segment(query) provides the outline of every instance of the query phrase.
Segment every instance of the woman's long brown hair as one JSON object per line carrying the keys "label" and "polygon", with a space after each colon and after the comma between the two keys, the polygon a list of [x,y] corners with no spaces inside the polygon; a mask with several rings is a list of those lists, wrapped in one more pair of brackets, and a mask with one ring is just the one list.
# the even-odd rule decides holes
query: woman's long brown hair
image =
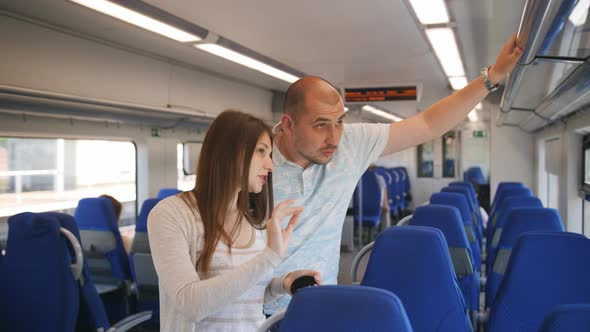
{"label": "woman's long brown hair", "polygon": [[261,120],[249,114],[234,110],[226,110],[215,119],[208,130],[203,143],[198,162],[195,187],[190,191],[184,193],[180,196],[190,208],[195,208],[200,215],[204,226],[204,245],[196,268],[206,275],[208,274],[213,254],[218,243],[222,237],[230,244],[239,224],[236,222],[231,232],[227,234],[222,226],[226,220],[226,216],[236,192],[239,191],[238,200],[238,221],[245,217],[250,224],[257,229],[265,228],[265,222],[271,214],[274,205],[272,191],[272,177],[269,172],[267,182],[259,194],[249,193],[249,172],[251,160],[259,138],[264,133],[268,134],[272,144],[272,133],[269,127]]}

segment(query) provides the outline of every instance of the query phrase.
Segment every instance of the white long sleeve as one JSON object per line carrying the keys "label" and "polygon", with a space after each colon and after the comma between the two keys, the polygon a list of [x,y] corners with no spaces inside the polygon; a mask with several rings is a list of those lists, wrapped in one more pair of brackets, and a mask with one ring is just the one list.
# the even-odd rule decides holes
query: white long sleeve
{"label": "white long sleeve", "polygon": [[[259,315],[255,317],[236,317],[236,321],[249,318],[261,320],[263,302],[284,294],[282,287],[282,280],[269,280],[273,270],[281,261],[280,257],[267,246],[261,235],[253,247],[245,250],[233,249],[231,257],[224,244],[220,244],[214,255],[209,278],[202,278],[195,267],[203,244],[203,231],[201,219],[179,197],[172,197],[159,203],[151,212],[148,219],[148,230],[150,245],[155,267],[159,280],[162,331],[189,331],[189,325],[207,318],[213,322],[221,320],[226,324],[233,318],[222,315],[216,318],[211,316],[224,310],[243,296],[248,298],[235,310],[254,314],[258,306]],[[251,311],[241,308],[247,303],[253,307]],[[254,286],[262,288],[262,292],[253,290]]]}

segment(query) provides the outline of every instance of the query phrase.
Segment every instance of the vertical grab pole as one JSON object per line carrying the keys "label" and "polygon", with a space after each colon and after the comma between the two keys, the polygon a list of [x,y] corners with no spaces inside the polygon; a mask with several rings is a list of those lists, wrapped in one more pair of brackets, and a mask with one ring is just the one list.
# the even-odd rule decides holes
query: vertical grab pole
{"label": "vertical grab pole", "polygon": [[357,193],[358,193],[357,197],[358,201],[358,209],[357,214],[359,238],[358,248],[362,248],[363,247],[362,234],[362,215],[363,217],[362,209],[363,205],[362,194],[362,175],[358,183],[358,188]]}

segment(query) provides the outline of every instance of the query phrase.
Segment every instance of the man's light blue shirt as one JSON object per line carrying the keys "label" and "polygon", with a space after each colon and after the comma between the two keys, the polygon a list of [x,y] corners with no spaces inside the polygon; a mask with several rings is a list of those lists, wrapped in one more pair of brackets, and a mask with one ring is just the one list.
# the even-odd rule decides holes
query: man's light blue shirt
{"label": "man's light blue shirt", "polygon": [[[320,272],[324,284],[337,284],[342,227],[348,206],[358,181],[370,164],[377,160],[387,145],[389,134],[389,124],[345,124],[343,135],[332,160],[325,165],[312,164],[305,169],[285,159],[275,145],[273,152],[275,167],[273,174],[273,189],[275,204],[288,199],[296,199],[295,205],[304,205],[304,210],[292,235],[285,260],[275,269],[274,276],[280,276],[292,271],[302,269],[312,269]],[[287,307],[291,297],[286,295],[264,307],[265,314],[272,314]],[[282,220],[282,226],[286,227],[289,219]]]}

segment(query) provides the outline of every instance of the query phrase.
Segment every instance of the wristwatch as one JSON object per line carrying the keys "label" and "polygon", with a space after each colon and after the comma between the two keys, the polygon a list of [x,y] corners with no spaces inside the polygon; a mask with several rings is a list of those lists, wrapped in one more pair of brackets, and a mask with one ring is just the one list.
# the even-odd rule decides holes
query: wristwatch
{"label": "wristwatch", "polygon": [[489,79],[488,72],[488,70],[492,67],[490,66],[486,67],[484,67],[481,71],[481,75],[483,79],[485,87],[487,88],[489,92],[492,92],[497,90],[499,86],[498,84],[493,84],[493,82]]}

